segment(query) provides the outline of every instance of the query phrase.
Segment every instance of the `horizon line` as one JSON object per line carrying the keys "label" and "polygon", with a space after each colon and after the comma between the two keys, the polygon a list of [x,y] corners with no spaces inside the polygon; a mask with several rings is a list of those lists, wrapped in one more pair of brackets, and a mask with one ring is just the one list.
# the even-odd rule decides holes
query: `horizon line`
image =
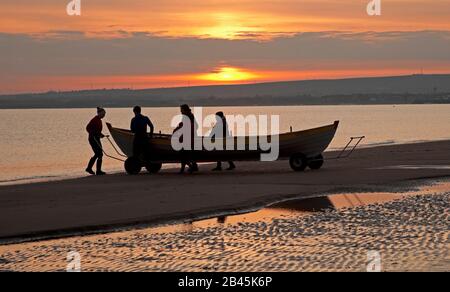
{"label": "horizon line", "polygon": [[53,93],[71,93],[78,92],[101,91],[140,91],[153,90],[176,89],[201,88],[220,87],[250,86],[251,85],[277,84],[282,83],[308,82],[309,81],[330,81],[349,80],[366,79],[389,78],[411,77],[418,76],[443,76],[450,75],[450,72],[446,73],[417,73],[401,75],[391,75],[369,76],[348,77],[340,78],[331,78],[309,79],[290,80],[280,81],[249,82],[247,83],[225,84],[194,85],[192,86],[179,86],[157,87],[153,87],[137,89],[129,88],[107,88],[68,90],[59,91],[55,90],[50,90],[38,92],[33,92],[11,93],[0,94],[0,97],[10,96],[31,95],[37,95]]}

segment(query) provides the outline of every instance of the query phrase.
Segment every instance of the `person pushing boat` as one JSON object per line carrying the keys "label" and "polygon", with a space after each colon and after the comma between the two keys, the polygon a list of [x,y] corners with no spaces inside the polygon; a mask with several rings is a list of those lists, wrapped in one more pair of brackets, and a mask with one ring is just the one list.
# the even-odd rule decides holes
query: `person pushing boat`
{"label": "person pushing boat", "polygon": [[[213,135],[216,139],[224,139],[224,144],[223,146],[225,150],[226,144],[225,142],[227,138],[231,137],[231,134],[229,128],[228,123],[225,116],[223,112],[217,112],[216,115],[217,122],[212,131]],[[222,161],[218,161],[217,164],[216,168],[213,169],[213,171],[222,171]],[[226,170],[232,170],[236,169],[236,167],[233,161],[228,161],[230,167]]]}
{"label": "person pushing boat", "polygon": [[[106,173],[102,171],[103,150],[102,148],[101,139],[105,137],[102,133],[103,127],[102,120],[106,115],[106,110],[98,106],[97,110],[97,114],[89,123],[86,128],[89,135],[88,141],[94,153],[94,155],[90,160],[86,169],[86,172],[92,175],[105,175]],[[92,168],[96,162],[96,172],[94,172]]]}
{"label": "person pushing boat", "polygon": [[147,130],[150,127],[150,139],[153,135],[154,131],[154,126],[150,119],[146,116],[142,115],[142,110],[140,106],[135,106],[133,110],[135,117],[131,121],[131,125],[130,127],[133,134],[134,132],[133,153],[133,157],[140,158],[143,154],[145,160],[149,160],[148,153],[150,145],[149,144],[149,136]]}
{"label": "person pushing boat", "polygon": [[197,138],[199,126],[191,109],[188,104],[184,104],[180,106],[180,111],[183,117],[177,128],[174,129],[173,134],[175,134],[181,130],[185,127],[189,127],[190,139],[190,149],[183,149],[185,160],[181,164],[180,174],[184,173],[186,165],[190,166],[189,167],[189,172],[191,173],[199,171],[198,163],[191,157],[191,153],[194,151],[195,145],[195,139]]}

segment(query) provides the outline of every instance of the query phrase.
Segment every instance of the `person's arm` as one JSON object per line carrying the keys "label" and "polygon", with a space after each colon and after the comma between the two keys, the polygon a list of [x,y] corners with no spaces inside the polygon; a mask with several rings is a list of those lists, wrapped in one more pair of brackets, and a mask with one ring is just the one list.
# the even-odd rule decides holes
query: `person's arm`
{"label": "person's arm", "polygon": [[106,136],[102,133],[103,127],[103,125],[101,120],[98,121],[97,130],[96,128],[97,133],[100,138],[104,138]]}
{"label": "person's arm", "polygon": [[147,123],[150,128],[150,136],[152,137],[154,133],[154,126],[150,119],[148,117],[147,119]]}
{"label": "person's arm", "polygon": [[136,133],[135,124],[135,119],[134,117],[131,121],[130,129],[132,133]]}

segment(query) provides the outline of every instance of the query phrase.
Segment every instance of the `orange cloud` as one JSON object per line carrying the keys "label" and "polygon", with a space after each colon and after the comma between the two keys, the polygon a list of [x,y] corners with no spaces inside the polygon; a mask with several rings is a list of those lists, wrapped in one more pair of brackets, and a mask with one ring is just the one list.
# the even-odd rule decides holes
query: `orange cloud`
{"label": "orange cloud", "polygon": [[17,33],[34,33],[55,30],[75,30],[95,34],[118,30],[135,31],[147,31],[171,37],[190,36],[232,39],[250,37],[266,39],[268,35],[273,35],[307,31],[363,31],[450,30],[450,2],[446,0],[392,0],[383,2],[383,15],[379,17],[369,17],[366,13],[367,0],[342,0],[338,1],[324,0],[270,0],[266,1],[250,0],[238,0],[216,1],[194,0],[189,1],[171,0],[140,1],[136,0],[118,1],[82,1],[82,17],[70,17],[65,14],[66,1],[36,0],[3,0],[0,15],[0,32]]}

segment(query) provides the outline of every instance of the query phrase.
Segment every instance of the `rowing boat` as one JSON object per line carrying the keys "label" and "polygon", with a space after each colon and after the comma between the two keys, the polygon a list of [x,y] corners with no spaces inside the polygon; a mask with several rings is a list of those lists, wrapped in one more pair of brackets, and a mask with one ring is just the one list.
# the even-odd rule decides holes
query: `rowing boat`
{"label": "rowing boat", "polygon": [[[139,173],[142,167],[146,167],[149,171],[154,173],[159,171],[163,163],[178,163],[183,161],[192,160],[198,162],[235,161],[256,161],[261,159],[261,155],[269,152],[258,148],[249,147],[252,141],[270,141],[274,140],[279,141],[279,151],[278,160],[289,159],[291,168],[296,171],[302,171],[309,167],[312,169],[320,169],[324,162],[323,153],[328,147],[332,141],[335,135],[339,125],[339,120],[332,124],[316,128],[300,131],[281,134],[273,136],[261,137],[231,137],[223,139],[224,145],[234,145],[233,149],[227,148],[223,150],[206,151],[202,145],[202,150],[184,151],[175,151],[172,146],[172,135],[162,134],[154,134],[149,140],[149,146],[147,158],[140,157],[140,158],[133,157],[133,147],[134,135],[130,130],[115,128],[109,122],[107,125],[110,133],[115,142],[128,159],[125,163],[125,169],[130,174],[135,174]],[[245,141],[245,148],[239,147],[241,141]],[[201,146],[205,137],[199,137]]]}

